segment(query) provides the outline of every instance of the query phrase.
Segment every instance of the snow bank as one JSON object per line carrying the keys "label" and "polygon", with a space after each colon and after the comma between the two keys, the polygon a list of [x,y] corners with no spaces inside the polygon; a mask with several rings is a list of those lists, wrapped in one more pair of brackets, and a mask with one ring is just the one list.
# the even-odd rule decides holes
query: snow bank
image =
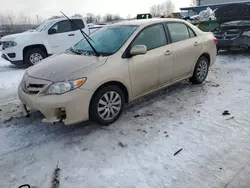
{"label": "snow bank", "polygon": [[10,67],[11,65],[11,63],[1,58],[1,51],[0,53],[0,100],[2,100],[8,98],[16,97],[17,95],[17,91],[18,85],[20,82],[22,78],[25,71],[25,69],[15,69]]}

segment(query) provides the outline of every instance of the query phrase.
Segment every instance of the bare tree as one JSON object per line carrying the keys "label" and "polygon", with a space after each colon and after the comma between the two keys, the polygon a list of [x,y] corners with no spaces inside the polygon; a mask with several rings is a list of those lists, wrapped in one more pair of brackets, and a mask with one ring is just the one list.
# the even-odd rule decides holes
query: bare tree
{"label": "bare tree", "polygon": [[96,23],[100,23],[102,20],[100,15],[96,15],[98,16],[95,16],[95,21]]}
{"label": "bare tree", "polygon": [[95,15],[91,13],[87,13],[87,20],[86,18],[87,23],[91,23],[95,22]]}
{"label": "bare tree", "polygon": [[166,1],[160,4],[158,4],[151,6],[150,11],[153,17],[167,16],[171,14],[173,11],[174,13],[175,7],[175,6],[173,2],[171,1],[173,0],[166,0]]}
{"label": "bare tree", "polygon": [[121,20],[122,19],[119,14],[117,14],[113,16],[113,21]]}
{"label": "bare tree", "polygon": [[0,34],[3,35],[14,33],[22,32],[27,30],[32,29],[37,27],[37,22],[35,22],[35,19],[33,20],[23,14],[16,15],[16,17],[13,13],[9,12],[4,13],[0,14],[0,25],[3,25],[3,29],[2,29]]}
{"label": "bare tree", "polygon": [[64,18],[64,16],[58,15],[54,16],[51,16],[48,20],[56,19],[60,18]]}
{"label": "bare tree", "polygon": [[103,18],[103,19],[105,22],[109,22],[113,21],[113,15],[109,13],[107,13]]}
{"label": "bare tree", "polygon": [[83,18],[83,16],[81,14],[77,13],[72,16],[74,18]]}

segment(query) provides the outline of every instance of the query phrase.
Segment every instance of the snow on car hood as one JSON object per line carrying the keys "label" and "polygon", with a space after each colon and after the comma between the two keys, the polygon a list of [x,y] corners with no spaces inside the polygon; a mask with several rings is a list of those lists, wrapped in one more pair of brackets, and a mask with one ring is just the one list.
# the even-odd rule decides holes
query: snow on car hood
{"label": "snow on car hood", "polygon": [[215,11],[215,15],[217,19],[217,20],[220,24],[231,21],[244,20],[250,20],[250,4],[245,4],[241,3],[243,4],[233,4],[225,6],[224,6],[220,8]]}
{"label": "snow on car hood", "polygon": [[60,54],[51,56],[51,57],[45,59],[41,62],[30,68],[26,71],[26,74],[32,77],[40,79],[48,80],[54,82],[69,80],[75,79],[78,78],[85,77],[87,73],[102,65],[107,61],[108,57],[85,56],[66,53],[62,53]]}
{"label": "snow on car hood", "polygon": [[25,40],[26,38],[30,39],[30,38],[41,34],[41,32],[37,32],[33,31],[34,32],[26,32],[14,34],[9,35],[2,37],[0,41],[14,41]]}

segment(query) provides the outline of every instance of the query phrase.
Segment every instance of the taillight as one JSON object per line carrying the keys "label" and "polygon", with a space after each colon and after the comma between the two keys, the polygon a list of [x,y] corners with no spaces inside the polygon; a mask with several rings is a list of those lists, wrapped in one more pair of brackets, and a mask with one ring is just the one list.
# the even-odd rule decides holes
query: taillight
{"label": "taillight", "polygon": [[216,39],[214,36],[213,40],[215,45],[219,44],[218,43],[217,37]]}

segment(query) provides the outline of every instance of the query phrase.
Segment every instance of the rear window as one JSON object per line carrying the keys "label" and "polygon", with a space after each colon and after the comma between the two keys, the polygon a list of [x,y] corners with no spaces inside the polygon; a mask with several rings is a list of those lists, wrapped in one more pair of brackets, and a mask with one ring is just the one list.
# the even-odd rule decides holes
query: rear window
{"label": "rear window", "polygon": [[190,38],[191,38],[190,35],[189,31],[186,25],[181,23],[167,23],[167,26],[169,30],[171,38],[173,43],[176,42],[186,40]]}
{"label": "rear window", "polygon": [[76,25],[80,28],[82,29],[86,27],[85,26],[82,20],[80,19],[73,19],[72,22],[73,20],[74,24],[72,24],[72,30],[77,30],[78,28],[77,29]]}

